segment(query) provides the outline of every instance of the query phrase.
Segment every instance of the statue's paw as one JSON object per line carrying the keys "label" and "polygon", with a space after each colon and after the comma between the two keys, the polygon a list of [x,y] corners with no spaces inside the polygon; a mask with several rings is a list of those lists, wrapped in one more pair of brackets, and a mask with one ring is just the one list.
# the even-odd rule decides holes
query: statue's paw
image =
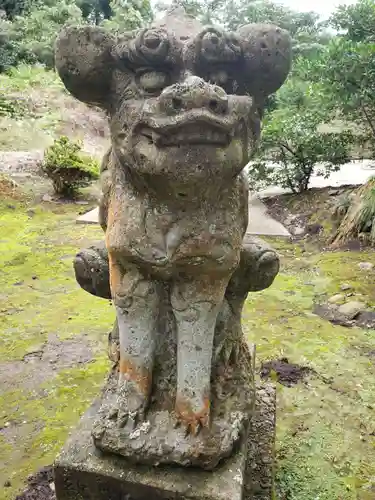
{"label": "statue's paw", "polygon": [[210,416],[209,409],[206,405],[202,410],[198,412],[194,412],[185,408],[180,409],[177,403],[175,411],[175,427],[179,427],[183,429],[186,436],[191,435],[196,436],[200,433],[202,429],[209,427],[210,423]]}
{"label": "statue's paw", "polygon": [[176,414],[175,427],[180,427],[184,432],[185,436],[192,435],[197,436],[203,428],[208,426],[204,419],[200,418],[193,419],[191,420],[187,420],[180,416]]}
{"label": "statue's paw", "polygon": [[117,425],[120,429],[127,425],[132,431],[140,423],[144,421],[146,413],[145,408],[140,408],[135,411],[128,411],[123,409],[117,405],[114,405],[110,410],[108,417],[111,420],[117,420]]}
{"label": "statue's paw", "polygon": [[118,390],[117,399],[111,408],[108,414],[108,418],[111,420],[116,420],[119,428],[127,426],[132,430],[140,423],[144,421],[148,403],[148,398],[147,398],[137,390],[131,382],[122,382]]}

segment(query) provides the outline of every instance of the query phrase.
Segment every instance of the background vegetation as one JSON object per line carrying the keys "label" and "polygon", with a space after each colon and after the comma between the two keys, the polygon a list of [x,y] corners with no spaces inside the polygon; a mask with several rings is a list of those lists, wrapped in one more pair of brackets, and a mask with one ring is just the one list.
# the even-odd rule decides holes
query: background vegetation
{"label": "background vegetation", "polygon": [[[216,23],[227,29],[234,30],[241,24],[256,22],[275,23],[289,31],[292,37],[294,60],[293,69],[288,82],[276,95],[270,97],[266,105],[267,113],[265,120],[264,143],[260,150],[260,159],[280,160],[286,153],[288,162],[295,152],[302,150],[302,156],[311,155],[310,163],[321,162],[327,165],[320,171],[324,176],[348,158],[346,154],[373,156],[375,140],[375,2],[371,0],[360,0],[354,5],[339,7],[329,20],[321,21],[315,12],[297,12],[270,0],[179,0],[187,12],[207,23]],[[130,30],[145,25],[166,6],[161,0],[153,10],[149,0],[0,0],[0,73],[20,64],[38,63],[52,69],[54,65],[53,49],[55,38],[61,26],[67,23],[100,25],[112,31]],[[307,188],[310,173],[305,161],[298,160],[297,165],[289,175],[295,189],[302,190]],[[322,132],[321,125],[339,121],[342,137],[334,137]],[[285,186],[285,178],[276,175],[272,181]],[[285,128],[287,120],[291,144],[285,141]],[[301,124],[308,122],[307,130],[301,135]],[[356,134],[350,136],[347,132],[354,127]],[[0,112],[5,106],[0,101]],[[327,148],[322,148],[322,143],[327,143]],[[328,149],[323,155],[321,149]]]}

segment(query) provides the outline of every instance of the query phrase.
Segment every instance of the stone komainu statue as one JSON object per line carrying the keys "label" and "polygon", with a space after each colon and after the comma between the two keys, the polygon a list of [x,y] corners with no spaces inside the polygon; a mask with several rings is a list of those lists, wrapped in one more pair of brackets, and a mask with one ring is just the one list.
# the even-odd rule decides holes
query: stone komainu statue
{"label": "stone komainu statue", "polygon": [[270,287],[280,267],[274,251],[258,240],[244,240],[248,219],[248,186],[242,171],[254,150],[259,136],[262,110],[266,97],[277,90],[286,78],[290,65],[290,37],[284,30],[270,25],[248,25],[231,34],[212,27],[205,28],[177,8],[152,27],[116,37],[97,27],[67,27],[58,37],[56,49],[56,66],[65,86],[79,100],[102,108],[108,114],[111,133],[111,148],[104,159],[102,168],[103,194],[100,209],[100,222],[105,232],[105,245],[81,251],[75,261],[76,277],[81,286],[90,293],[113,300],[117,321],[112,340],[118,361],[107,383],[93,432],[94,442],[100,449],[120,454],[140,463],[171,463],[212,468],[224,457],[229,456],[251,418],[254,400],[254,360],[242,338],[241,313],[247,293]]}

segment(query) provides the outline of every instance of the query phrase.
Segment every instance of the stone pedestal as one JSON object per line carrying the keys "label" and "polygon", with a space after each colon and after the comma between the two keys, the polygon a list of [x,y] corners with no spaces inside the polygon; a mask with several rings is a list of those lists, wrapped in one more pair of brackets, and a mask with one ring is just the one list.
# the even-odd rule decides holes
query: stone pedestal
{"label": "stone pedestal", "polygon": [[238,450],[213,471],[206,471],[195,468],[171,467],[165,466],[155,467],[130,464],[124,459],[114,455],[104,454],[95,448],[91,435],[92,424],[101,401],[95,402],[83,417],[80,423],[66,444],[55,463],[55,484],[57,500],[215,500],[271,500],[273,484],[273,454],[275,415],[275,392],[272,386],[258,387],[257,402],[253,420],[247,438],[243,438]]}

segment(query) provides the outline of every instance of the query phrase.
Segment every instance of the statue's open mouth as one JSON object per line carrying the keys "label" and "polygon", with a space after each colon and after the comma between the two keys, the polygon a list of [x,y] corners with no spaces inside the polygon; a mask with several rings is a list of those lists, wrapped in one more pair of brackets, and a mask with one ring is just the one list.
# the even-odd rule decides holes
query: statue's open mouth
{"label": "statue's open mouth", "polygon": [[181,119],[180,117],[166,120],[153,120],[146,124],[142,124],[139,130],[138,134],[144,137],[151,143],[158,147],[168,147],[188,145],[211,145],[219,147],[226,147],[230,144],[232,137],[233,124],[225,120],[201,113],[189,113]]}
{"label": "statue's open mouth", "polygon": [[183,127],[179,127],[175,130],[171,131],[167,134],[161,134],[154,130],[145,128],[141,132],[141,134],[158,147],[165,147],[185,145],[214,145],[223,147],[229,145],[230,141],[230,135],[214,127],[205,127],[200,128],[195,125],[188,125]]}

